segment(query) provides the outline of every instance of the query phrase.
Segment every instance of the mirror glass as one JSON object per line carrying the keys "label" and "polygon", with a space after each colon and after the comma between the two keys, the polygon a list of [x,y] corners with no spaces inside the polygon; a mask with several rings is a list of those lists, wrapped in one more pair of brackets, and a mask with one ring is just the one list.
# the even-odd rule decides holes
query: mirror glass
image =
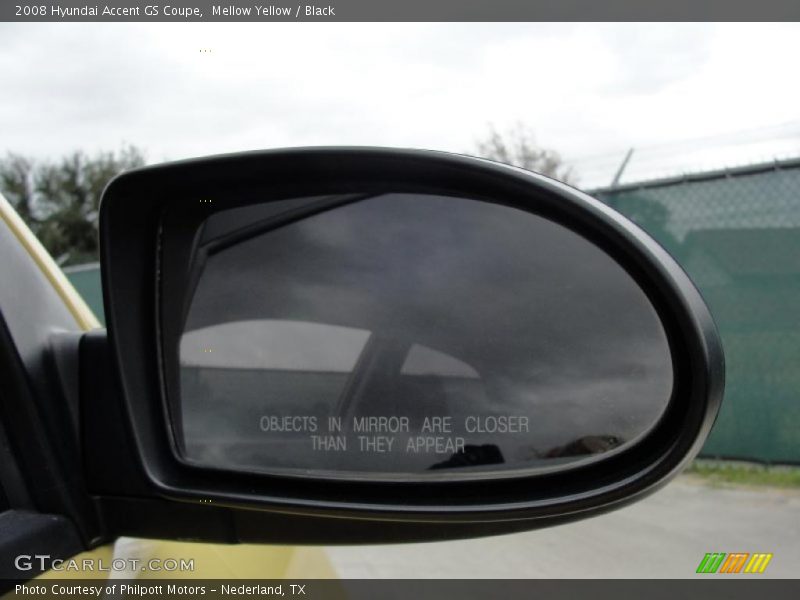
{"label": "mirror glass", "polygon": [[620,452],[650,431],[668,406],[673,388],[673,368],[664,328],[648,298],[631,276],[600,248],[564,226],[516,208],[478,200],[442,196],[390,193],[283,200],[217,212],[206,221],[198,239],[200,263],[179,346],[179,392],[174,413],[184,458],[196,464],[252,472],[335,477],[389,479],[461,478],[524,475],[570,467]]}

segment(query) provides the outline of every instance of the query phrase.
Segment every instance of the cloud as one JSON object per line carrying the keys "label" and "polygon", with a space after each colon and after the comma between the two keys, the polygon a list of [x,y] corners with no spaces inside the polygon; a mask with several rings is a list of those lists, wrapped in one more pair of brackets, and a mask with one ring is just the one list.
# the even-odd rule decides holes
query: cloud
{"label": "cloud", "polygon": [[75,149],[109,149],[128,141],[145,148],[151,160],[278,146],[356,144],[433,148],[461,152],[469,150],[490,121],[500,126],[524,120],[536,131],[539,141],[572,159],[599,154],[614,155],[601,169],[605,178],[618,165],[620,150],[771,125],[795,119],[800,93],[793,71],[793,59],[800,51],[800,28],[795,24],[275,24],[71,24],[3,25],[0,59],[0,150],[53,156]]}

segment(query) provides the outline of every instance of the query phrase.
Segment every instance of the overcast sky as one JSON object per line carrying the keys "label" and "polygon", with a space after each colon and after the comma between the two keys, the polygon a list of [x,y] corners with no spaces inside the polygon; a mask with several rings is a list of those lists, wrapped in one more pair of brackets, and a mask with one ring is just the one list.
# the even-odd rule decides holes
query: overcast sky
{"label": "overcast sky", "polygon": [[352,144],[433,148],[461,152],[469,151],[490,122],[502,129],[518,121],[529,124],[541,144],[558,150],[577,168],[582,185],[607,184],[627,148],[637,148],[627,179],[800,155],[800,84],[796,62],[800,52],[800,26],[796,24],[260,24],[56,24],[0,24],[0,154],[10,151],[51,158],[74,149],[114,149],[127,142],[144,148],[150,161],[267,147]]}

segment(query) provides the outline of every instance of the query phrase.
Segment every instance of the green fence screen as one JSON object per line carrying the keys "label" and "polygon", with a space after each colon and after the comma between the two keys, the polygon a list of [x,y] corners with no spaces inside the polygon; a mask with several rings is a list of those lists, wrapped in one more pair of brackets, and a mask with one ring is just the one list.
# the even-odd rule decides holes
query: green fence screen
{"label": "green fence screen", "polygon": [[72,284],[83,298],[103,325],[105,325],[104,305],[103,302],[100,268],[98,263],[91,263],[87,264],[67,267],[63,269],[65,274]]}
{"label": "green fence screen", "polygon": [[[781,463],[800,463],[800,258],[800,160],[629,185],[590,192],[643,227],[677,258],[702,292],[711,309],[723,340],[727,371],[725,399],[719,419],[701,455]],[[99,267],[95,265],[66,268],[67,275],[100,319],[104,320]]]}
{"label": "green fence screen", "polygon": [[596,196],[630,218],[657,239],[679,261],[701,291],[709,305],[720,332],[726,356],[726,388],[724,404],[714,429],[701,454],[705,456],[787,463],[800,463],[800,160],[709,173],[591,192]]}

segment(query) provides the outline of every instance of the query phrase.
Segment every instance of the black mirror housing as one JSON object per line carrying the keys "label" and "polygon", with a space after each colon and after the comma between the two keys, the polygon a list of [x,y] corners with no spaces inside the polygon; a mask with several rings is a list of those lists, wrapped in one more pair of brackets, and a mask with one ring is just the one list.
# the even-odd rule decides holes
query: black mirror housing
{"label": "black mirror housing", "polygon": [[[178,512],[208,523],[192,535],[198,539],[300,543],[390,542],[456,538],[525,530],[590,516],[625,505],[657,489],[680,471],[702,447],[720,408],[724,379],[724,356],[711,315],[696,288],[673,258],[637,226],[597,200],[544,176],[484,160],[437,152],[365,148],[311,148],[234,154],[153,166],[126,173],[113,180],[104,193],[100,214],[101,260],[109,340],[93,335],[83,345],[84,441],[92,454],[117,440],[117,459],[136,465],[134,474],[102,468],[90,460],[87,479],[97,495],[135,496],[168,521]],[[500,207],[554,226],[596,249],[641,289],[663,331],[671,381],[662,407],[648,416],[634,436],[585,436],[576,414],[604,423],[597,433],[611,433],[603,415],[614,409],[627,416],[645,401],[613,404],[604,410],[587,401],[551,426],[539,400],[509,416],[489,411],[494,421],[452,411],[454,421],[473,428],[452,438],[463,440],[433,456],[420,471],[402,452],[386,463],[351,449],[316,470],[306,419],[301,443],[283,433],[268,447],[235,424],[220,438],[226,409],[223,402],[203,418],[209,400],[191,404],[212,383],[204,369],[253,370],[253,348],[260,351],[257,365],[292,371],[284,356],[310,327],[279,324],[257,337],[246,290],[229,289],[225,304],[201,304],[210,257],[259,237],[357,206],[372,208],[379,220],[388,206],[418,207],[407,198],[437,199],[442,209],[416,221],[479,224],[482,216],[466,222],[469,205]],[[530,382],[523,375],[544,353],[522,359],[521,340],[534,345],[544,319],[520,320],[525,304],[503,305],[509,325],[489,352],[472,348],[474,312],[450,325],[423,312],[406,310],[414,295],[415,310],[435,305],[449,272],[421,279],[405,263],[369,288],[375,311],[354,311],[332,297],[306,320],[385,333],[373,359],[389,365],[398,346],[407,360],[412,345],[429,349],[413,390],[423,389],[437,360],[464,381],[472,371],[439,357],[443,350],[464,349],[460,357],[502,398],[511,394],[503,382]],[[280,296],[277,281],[339,277],[356,298],[363,277],[336,271],[338,262],[326,254],[293,250],[310,232],[296,229],[299,234],[241,254],[258,257],[286,252],[283,262],[269,263],[274,297]],[[497,294],[513,282],[493,275],[491,265],[505,263],[474,237],[471,279]],[[188,345],[211,326],[245,323],[221,345],[226,355],[213,364]],[[503,222],[484,242],[509,253],[530,239]],[[560,298],[569,304],[569,278],[592,271],[571,270],[571,245],[552,247],[568,267],[546,272],[566,280]],[[270,309],[269,323],[295,318],[303,303],[286,301]],[[563,317],[546,312],[558,299],[539,305],[555,331],[567,331],[580,310]],[[324,373],[336,373],[346,346],[340,345],[321,359]],[[402,388],[395,375],[373,388],[388,398]],[[347,420],[360,418],[347,393],[336,388],[340,400]],[[406,295],[380,295],[400,274]],[[99,360],[107,360],[106,384],[92,384]],[[544,449],[527,463],[520,450],[535,441]],[[486,423],[506,429],[495,448]],[[432,409],[416,408],[411,420],[442,415]],[[378,261],[389,244],[375,242],[368,253]],[[623,387],[638,377],[636,369],[614,379]],[[122,533],[142,534],[121,517],[116,520]],[[540,387],[525,388],[525,399],[545,397]],[[546,277],[531,298],[549,294]],[[575,290],[590,290],[585,279],[574,279]],[[259,378],[253,398],[268,392]],[[532,253],[525,250],[514,259],[516,265]],[[464,257],[466,245],[447,256]],[[198,376],[206,388],[188,386]],[[562,438],[546,437],[555,430],[566,432]],[[580,373],[571,377],[579,395]],[[358,335],[344,332],[338,339],[356,339]],[[540,236],[543,257],[549,238]],[[270,351],[270,338],[284,340]],[[382,312],[389,298],[398,305]],[[609,443],[596,450],[598,437]],[[409,443],[401,432],[398,447]],[[222,264],[220,278],[232,270]],[[505,327],[499,315],[493,328]],[[306,266],[324,264],[317,272]],[[393,223],[404,215],[392,212]]]}

